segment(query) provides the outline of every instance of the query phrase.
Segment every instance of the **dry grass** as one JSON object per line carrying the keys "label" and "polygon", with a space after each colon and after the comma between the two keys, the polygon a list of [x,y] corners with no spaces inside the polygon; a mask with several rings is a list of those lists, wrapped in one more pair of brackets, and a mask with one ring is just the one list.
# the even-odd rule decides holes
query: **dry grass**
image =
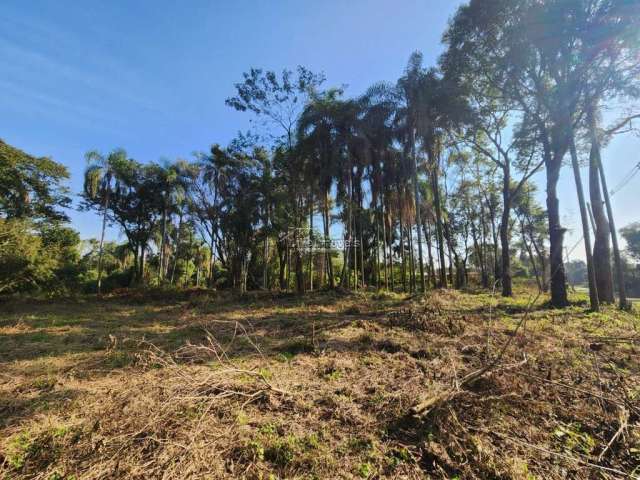
{"label": "dry grass", "polygon": [[[502,478],[506,479],[619,478],[640,474],[640,348],[638,316],[607,309],[598,314],[586,313],[583,300],[563,312],[546,309],[539,301],[526,315],[530,293],[521,290],[515,300],[493,299],[488,293],[443,291],[419,299],[390,294],[312,294],[302,298],[261,294],[240,299],[197,292],[179,299],[149,299],[131,294],[97,302],[90,300],[32,303],[15,300],[0,306],[0,475],[7,479],[190,478],[290,479],[295,478]],[[491,362],[508,340],[510,344],[498,366],[462,387],[461,378]],[[443,393],[454,393],[418,418],[410,413],[415,404]]]}

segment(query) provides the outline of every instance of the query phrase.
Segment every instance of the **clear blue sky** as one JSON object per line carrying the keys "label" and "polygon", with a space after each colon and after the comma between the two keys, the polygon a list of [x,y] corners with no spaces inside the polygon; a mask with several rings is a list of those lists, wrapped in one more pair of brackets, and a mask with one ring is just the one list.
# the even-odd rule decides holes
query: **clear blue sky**
{"label": "clear blue sky", "polygon": [[[75,1],[3,0],[0,19],[0,138],[30,153],[49,156],[69,167],[72,176],[70,187],[74,193],[80,192],[85,151],[92,149],[106,151],[123,146],[134,159],[146,161],[189,156],[195,151],[205,151],[213,143],[226,144],[238,130],[248,129],[249,115],[233,112],[223,101],[234,92],[233,83],[240,80],[242,72],[254,67],[280,70],[302,64],[315,71],[325,71],[328,85],[348,85],[347,93],[355,96],[375,81],[398,79],[412,50],[422,50],[427,63],[433,63],[441,50],[440,37],[460,1],[452,0],[378,0],[268,1],[250,0],[204,1]],[[628,137],[611,143],[604,156],[612,186],[639,160],[640,138]],[[619,226],[640,220],[640,209],[637,204],[640,175],[614,199]],[[562,177],[561,204],[566,226],[579,231],[579,218],[570,171],[566,168]],[[98,235],[99,223],[93,214],[72,212],[72,221],[84,238]]]}

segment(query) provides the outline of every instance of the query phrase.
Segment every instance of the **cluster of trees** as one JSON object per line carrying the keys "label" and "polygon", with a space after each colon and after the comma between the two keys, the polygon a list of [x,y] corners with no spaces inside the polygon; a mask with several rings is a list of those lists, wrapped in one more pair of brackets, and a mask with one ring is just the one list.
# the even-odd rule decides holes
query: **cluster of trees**
{"label": "cluster of trees", "polygon": [[38,289],[45,289],[54,292],[78,286],[78,266],[80,259],[77,247],[80,241],[78,234],[65,223],[69,220],[63,210],[72,202],[64,185],[63,181],[69,177],[65,167],[48,158],[36,158],[0,140],[0,294]]}
{"label": "cluster of trees", "polygon": [[[567,279],[563,257],[565,228],[561,225],[557,186],[561,170],[572,168],[580,207],[592,309],[602,302],[612,302],[616,283],[622,307],[626,305],[624,271],[600,153],[612,136],[630,131],[635,114],[625,111],[612,125],[603,125],[602,112],[608,106],[632,103],[640,93],[640,4],[627,0],[473,0],[459,9],[442,37],[446,49],[435,66],[426,67],[419,52],[412,55],[402,76],[396,83],[376,83],[359,97],[349,99],[341,88],[324,88],[325,77],[299,66],[296,72],[251,69],[236,86],[237,95],[227,100],[227,106],[252,115],[255,130],[237,136],[227,147],[216,145],[193,160],[161,164],[137,162],[120,149],[107,154],[89,152],[82,206],[102,214],[102,237],[85,256],[95,265],[98,292],[104,281],[133,283],[223,286],[304,291],[319,288],[383,288],[416,291],[449,286],[462,287],[473,278],[486,287],[499,283],[504,296],[511,296],[513,275],[534,276],[541,291],[550,290],[552,305],[567,306]],[[125,248],[103,242],[106,225],[117,225],[127,237]],[[546,209],[537,204],[533,176],[540,172],[546,177]],[[580,179],[580,165],[589,165],[588,202]]]}

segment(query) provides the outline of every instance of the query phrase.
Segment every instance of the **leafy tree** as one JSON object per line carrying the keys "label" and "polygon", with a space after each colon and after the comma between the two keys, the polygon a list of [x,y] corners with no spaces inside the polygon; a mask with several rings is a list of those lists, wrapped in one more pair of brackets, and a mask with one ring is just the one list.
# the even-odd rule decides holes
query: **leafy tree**
{"label": "leafy tree", "polygon": [[574,260],[567,262],[566,266],[567,274],[567,279],[571,285],[583,285],[588,282],[587,265],[583,260]]}
{"label": "leafy tree", "polygon": [[640,222],[635,222],[621,229],[620,232],[624,239],[627,244],[627,252],[631,258],[633,258],[636,262],[640,262]]}
{"label": "leafy tree", "polygon": [[102,199],[102,223],[99,247],[97,272],[97,294],[101,295],[102,267],[102,263],[104,240],[108,217],[107,215],[114,186],[113,182],[118,180],[115,177],[115,173],[120,164],[126,161],[126,153],[123,149],[118,149],[105,156],[96,151],[87,152],[85,156],[87,164],[84,174],[83,193],[85,200],[95,202],[98,198]]}
{"label": "leafy tree", "polygon": [[295,130],[301,113],[311,93],[324,82],[325,78],[323,74],[316,74],[302,66],[297,66],[296,76],[289,70],[284,69],[279,77],[274,71],[264,71],[260,69],[253,68],[247,73],[243,73],[243,81],[235,84],[237,95],[226,100],[227,105],[239,111],[251,111],[259,118],[271,123],[280,133],[271,136],[278,142],[284,141],[290,151],[293,147],[296,134]]}
{"label": "leafy tree", "polygon": [[62,165],[46,157],[34,157],[0,140],[0,216],[6,218],[34,219],[40,221],[57,221],[69,219],[62,209],[70,207],[71,201],[68,195],[68,189],[62,184],[69,176],[68,170]]}
{"label": "leafy tree", "polygon": [[78,290],[81,272],[79,266],[79,234],[72,229],[57,222],[46,224],[34,224],[32,220],[12,218],[14,219],[0,219],[0,293],[45,291],[50,295]]}
{"label": "leafy tree", "polygon": [[[126,158],[123,152],[119,152],[110,166],[110,178],[115,179],[112,188],[106,188],[106,182],[102,181],[103,188],[98,188],[101,182],[84,182],[88,186],[83,194],[84,202],[83,208],[106,212],[106,221],[118,224],[122,229],[127,237],[128,245],[134,257],[134,279],[140,282],[144,280],[145,258],[152,234],[157,224],[162,208],[162,184],[158,182],[157,166],[141,164],[135,160]],[[88,180],[105,177],[99,174],[94,177],[90,174],[86,176]]]}

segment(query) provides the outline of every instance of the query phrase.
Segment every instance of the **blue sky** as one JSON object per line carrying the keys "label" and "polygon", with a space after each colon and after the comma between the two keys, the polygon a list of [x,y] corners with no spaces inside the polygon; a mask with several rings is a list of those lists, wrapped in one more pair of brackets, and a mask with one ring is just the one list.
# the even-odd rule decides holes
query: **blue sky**
{"label": "blue sky", "polygon": [[[233,85],[250,66],[278,70],[302,64],[313,70],[325,72],[328,85],[348,85],[347,94],[357,95],[373,82],[398,79],[412,50],[422,50],[427,63],[433,63],[441,50],[440,37],[460,1],[443,0],[412,0],[236,1],[77,1],[4,0],[0,15],[0,138],[30,153],[50,156],[70,168],[72,192],[80,192],[85,152],[94,148],[105,152],[120,146],[139,161],[157,161],[163,158],[190,157],[193,152],[207,150],[212,143],[226,144],[238,131],[249,128],[249,115],[235,112],[225,105],[223,100],[234,93]],[[605,151],[604,160],[612,187],[639,159],[640,138],[629,136],[614,141]],[[614,198],[618,226],[640,220],[637,197],[640,175]],[[567,228],[579,230],[579,218],[571,172],[566,168],[561,179],[561,206]],[[93,214],[72,212],[73,223],[85,238],[98,235],[99,223]]]}

